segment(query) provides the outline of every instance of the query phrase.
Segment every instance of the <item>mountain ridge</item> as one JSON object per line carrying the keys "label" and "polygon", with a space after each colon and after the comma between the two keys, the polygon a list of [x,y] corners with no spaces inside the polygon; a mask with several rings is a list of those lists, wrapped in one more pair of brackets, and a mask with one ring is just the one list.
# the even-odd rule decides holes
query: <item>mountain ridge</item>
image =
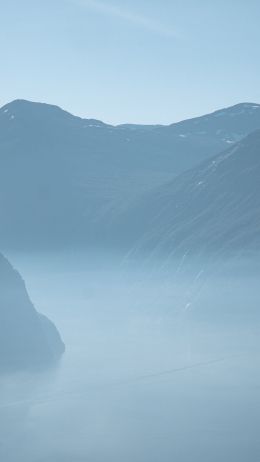
{"label": "mountain ridge", "polygon": [[116,128],[151,128],[172,127],[179,126],[184,123],[197,122],[211,116],[216,117],[220,116],[223,112],[227,112],[232,113],[232,111],[235,116],[234,110],[244,110],[260,109],[260,104],[253,102],[245,102],[237,103],[233,105],[218,109],[212,111],[202,115],[196,116],[167,124],[158,123],[152,124],[139,123],[141,124],[123,122],[116,124],[111,124],[95,118],[78,116],[70,111],[62,108],[61,106],[49,103],[18,98],[7,103],[0,107],[0,112],[8,110],[16,110],[20,105],[28,108],[34,106],[40,108],[51,109],[59,112],[64,114],[64,115],[72,117],[85,122],[91,121],[100,123],[104,126]]}

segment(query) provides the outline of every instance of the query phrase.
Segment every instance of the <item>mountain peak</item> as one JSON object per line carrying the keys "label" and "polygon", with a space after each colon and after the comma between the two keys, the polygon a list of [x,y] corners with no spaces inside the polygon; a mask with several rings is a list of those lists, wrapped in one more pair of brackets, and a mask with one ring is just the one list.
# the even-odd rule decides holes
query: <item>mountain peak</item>
{"label": "mountain peak", "polygon": [[54,122],[55,120],[66,121],[74,123],[82,123],[91,127],[105,127],[108,125],[99,120],[93,119],[83,119],[78,116],[76,116],[56,105],[45,103],[31,101],[23,99],[16,99],[5,105],[0,109],[0,114],[6,114],[10,119],[14,119],[17,117],[24,120],[32,118],[35,120],[39,120],[44,121],[48,119],[49,122]]}
{"label": "mountain peak", "polygon": [[242,102],[244,103],[239,103],[235,105],[230,106],[226,108],[215,111],[212,115],[224,115],[226,114],[231,115],[240,115],[244,112],[248,114],[260,109],[260,104],[248,102]]}
{"label": "mountain peak", "polygon": [[8,113],[12,113],[13,115],[28,116],[38,116],[42,115],[43,116],[53,114],[65,117],[74,117],[73,115],[56,105],[51,105],[46,103],[36,102],[31,101],[22,99],[16,99],[5,105],[1,108],[0,112]]}

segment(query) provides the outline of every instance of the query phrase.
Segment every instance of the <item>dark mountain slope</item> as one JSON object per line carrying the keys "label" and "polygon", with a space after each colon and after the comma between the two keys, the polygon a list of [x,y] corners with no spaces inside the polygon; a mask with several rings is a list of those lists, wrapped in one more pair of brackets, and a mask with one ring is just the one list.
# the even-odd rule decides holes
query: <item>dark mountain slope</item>
{"label": "dark mountain slope", "polygon": [[29,298],[23,281],[18,272],[14,270],[7,260],[0,253],[0,372],[8,370],[38,367],[49,364],[60,357],[64,350],[64,345],[55,326],[44,316],[37,313]]}
{"label": "dark mountain slope", "polygon": [[188,253],[203,254],[215,252],[226,254],[260,250],[260,130],[253,133],[221,154],[217,155],[184,173],[173,181],[144,196],[141,200],[137,201],[134,207],[118,219],[117,228],[118,236],[125,236],[125,246],[130,247],[134,245],[141,250],[151,250],[165,253],[182,254]]}

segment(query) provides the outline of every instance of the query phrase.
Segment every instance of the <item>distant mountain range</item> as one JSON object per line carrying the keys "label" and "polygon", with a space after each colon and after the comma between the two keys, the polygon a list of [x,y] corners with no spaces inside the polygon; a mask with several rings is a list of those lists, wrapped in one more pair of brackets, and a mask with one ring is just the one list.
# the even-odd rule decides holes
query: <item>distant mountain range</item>
{"label": "distant mountain range", "polygon": [[185,172],[172,181],[146,194],[118,219],[116,227],[117,231],[116,239],[125,239],[125,248],[135,246],[136,250],[143,251],[152,251],[158,254],[163,253],[169,255],[200,254],[216,253],[224,255],[253,252],[260,249],[260,130],[257,130],[236,144]]}
{"label": "distant mountain range", "polygon": [[12,370],[31,368],[49,365],[59,358],[64,351],[64,345],[56,328],[50,320],[36,311],[30,300],[24,283],[18,272],[14,270],[8,261],[0,254],[0,373]]}
{"label": "distant mountain range", "polygon": [[[109,229],[116,225],[119,216],[125,215],[128,209],[132,215],[133,205],[145,201],[142,197],[170,187],[164,185],[188,169],[194,168],[205,160],[227,149],[237,149],[234,144],[260,127],[260,105],[251,103],[241,104],[201,117],[166,126],[119,125],[111,126],[95,120],[76,117],[55,106],[18,100],[0,108],[0,245],[4,249],[56,248],[109,245]],[[184,181],[186,174],[178,179],[176,185]]]}

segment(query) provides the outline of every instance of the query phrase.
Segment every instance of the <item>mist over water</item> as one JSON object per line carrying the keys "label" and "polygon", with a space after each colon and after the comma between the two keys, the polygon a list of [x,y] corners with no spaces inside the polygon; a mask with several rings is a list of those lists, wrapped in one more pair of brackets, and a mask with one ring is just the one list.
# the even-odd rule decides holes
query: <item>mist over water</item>
{"label": "mist over water", "polygon": [[260,425],[259,320],[258,278],[243,264],[234,272],[231,266],[222,265],[223,271],[215,270],[205,279],[205,266],[196,264],[187,271],[183,271],[179,263],[170,267],[158,262],[126,262],[111,256],[95,258],[91,255],[16,255],[9,255],[12,262],[23,275],[32,300],[40,311],[51,318],[59,328],[66,345],[66,352],[57,368],[31,373],[20,373],[2,376],[0,380],[0,459],[6,462],[71,462],[91,461],[100,462],[134,461],[139,462],[176,461],[181,462],[258,461],[260,457],[259,429]]}

